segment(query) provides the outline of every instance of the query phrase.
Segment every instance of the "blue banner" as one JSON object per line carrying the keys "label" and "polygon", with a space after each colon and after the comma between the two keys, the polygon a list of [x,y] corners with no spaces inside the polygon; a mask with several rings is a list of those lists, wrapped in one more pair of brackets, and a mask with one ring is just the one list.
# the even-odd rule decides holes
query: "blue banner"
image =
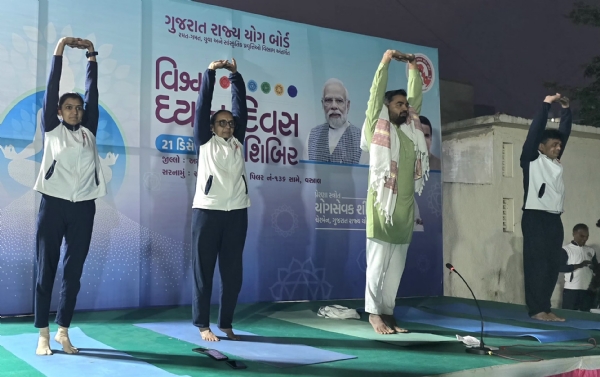
{"label": "blue banner", "polygon": [[[442,295],[442,268],[441,175],[439,164],[441,145],[437,49],[304,25],[197,3],[174,1],[122,1],[60,0],[47,3],[48,20],[37,20],[38,2],[34,0],[12,0],[0,17],[0,161],[0,314],[29,313],[33,311],[35,234],[39,195],[32,190],[42,156],[39,112],[52,52],[60,36],[73,36],[91,39],[98,50],[101,113],[98,140],[102,167],[109,184],[109,195],[97,200],[97,211],[91,249],[85,266],[77,309],[98,309],[191,303],[192,280],[191,261],[191,206],[196,184],[197,162],[192,140],[194,111],[202,75],[212,60],[235,58],[246,83],[250,119],[244,147],[251,203],[248,234],[244,256],[244,280],[240,302],[364,298],[365,276],[365,212],[369,156],[362,153],[355,139],[328,137],[328,124],[344,125],[349,132],[360,135],[373,76],[383,53],[389,48],[416,54],[424,85],[423,115],[431,121],[430,155],[435,164],[421,196],[416,196],[415,230],[399,295]],[[79,50],[66,49],[60,91],[83,91],[86,59]],[[218,71],[212,110],[231,108],[230,84],[226,72]],[[407,72],[405,63],[391,63],[389,89],[406,88]],[[53,309],[57,304],[62,270],[60,266],[54,291]],[[218,302],[219,284],[214,284],[213,301]],[[325,161],[335,155],[338,163]]]}

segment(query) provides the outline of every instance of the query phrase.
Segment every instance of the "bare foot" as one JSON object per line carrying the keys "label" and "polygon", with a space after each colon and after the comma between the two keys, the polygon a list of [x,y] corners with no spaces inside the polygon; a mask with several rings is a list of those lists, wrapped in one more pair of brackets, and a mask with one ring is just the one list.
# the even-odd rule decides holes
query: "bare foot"
{"label": "bare foot", "polygon": [[68,334],[68,328],[67,328],[60,326],[55,336],[55,341],[62,345],[63,351],[69,354],[75,354],[79,352],[78,349],[73,346],[70,341]]}
{"label": "bare foot", "polygon": [[221,340],[209,329],[211,328],[200,328],[201,339],[205,341],[216,342]]}
{"label": "bare foot", "polygon": [[409,331],[400,327],[399,327],[394,316],[392,315],[383,315],[381,316],[385,324],[397,333],[406,333]]}
{"label": "bare foot", "polygon": [[551,321],[551,317],[549,317],[547,313],[543,312],[540,312],[530,317],[533,319],[543,321]]}
{"label": "bare foot", "polygon": [[36,351],[36,355],[44,356],[45,355],[53,355],[53,352],[51,351],[49,343],[50,343],[49,338],[49,328],[47,327],[39,330],[39,334],[38,345]]}
{"label": "bare foot", "polygon": [[238,335],[234,334],[232,329],[231,328],[227,329],[220,328],[220,330],[224,332],[227,336],[229,339],[234,340],[240,340],[240,338]]}
{"label": "bare foot", "polygon": [[559,317],[554,314],[555,313],[549,312],[548,311],[547,315],[550,319],[550,321],[554,321],[563,322],[565,321],[565,318]]}
{"label": "bare foot", "polygon": [[369,321],[372,326],[377,333],[382,334],[393,334],[394,332],[392,329],[387,326],[380,315],[373,314],[369,314]]}

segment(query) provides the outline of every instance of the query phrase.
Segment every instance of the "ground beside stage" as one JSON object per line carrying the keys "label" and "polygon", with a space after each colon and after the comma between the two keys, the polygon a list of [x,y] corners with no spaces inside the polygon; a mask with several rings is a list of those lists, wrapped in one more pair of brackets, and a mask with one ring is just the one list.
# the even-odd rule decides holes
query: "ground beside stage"
{"label": "ground beside stage", "polygon": [[[201,376],[228,376],[240,374],[246,376],[415,376],[434,375],[484,367],[514,364],[518,362],[494,356],[478,356],[465,353],[463,344],[456,342],[407,347],[402,347],[300,325],[267,317],[266,314],[278,311],[296,311],[309,309],[315,312],[322,305],[339,304],[354,308],[362,307],[363,301],[316,302],[239,305],[236,314],[235,328],[263,336],[283,338],[287,344],[300,344],[355,356],[358,358],[320,364],[286,368],[279,368],[247,360],[248,369],[235,371],[223,363],[192,352],[195,345],[133,325],[139,323],[189,320],[191,316],[191,307],[164,308],[76,313],[72,326],[80,328],[88,337],[157,367],[174,375]],[[545,359],[563,358],[600,355],[600,347],[585,351],[585,340],[542,344],[530,338],[512,338],[486,337],[486,344],[493,346],[519,345],[511,353],[528,352]],[[45,376],[29,364],[0,346],[0,375],[4,377],[30,377]],[[0,321],[0,337],[35,332],[32,317],[19,318],[5,318]],[[402,323],[403,326],[414,332],[426,332],[451,337],[469,333],[418,323]],[[414,298],[398,300],[398,305],[417,307],[426,300],[437,304],[460,303],[472,304],[472,300],[439,297],[434,299]],[[526,323],[509,320],[494,320],[492,322],[531,328],[565,330],[551,325]],[[593,320],[600,319],[600,315],[559,310],[555,312],[570,318]],[[482,306],[504,310],[517,307],[526,310],[521,306],[488,302],[482,302]],[[111,354],[105,354],[97,359],[99,364],[111,362]],[[592,337],[600,341],[600,331],[588,331]],[[217,321],[217,307],[213,307],[211,319]],[[452,315],[456,317],[478,319],[471,315]],[[31,353],[35,353],[35,343],[29,345]],[[190,323],[189,332],[198,332]],[[52,349],[59,349],[52,340]],[[56,331],[56,325],[52,325],[50,331]],[[524,360],[527,356],[514,356]],[[550,351],[536,352],[542,348]],[[363,314],[362,322],[367,320]]]}

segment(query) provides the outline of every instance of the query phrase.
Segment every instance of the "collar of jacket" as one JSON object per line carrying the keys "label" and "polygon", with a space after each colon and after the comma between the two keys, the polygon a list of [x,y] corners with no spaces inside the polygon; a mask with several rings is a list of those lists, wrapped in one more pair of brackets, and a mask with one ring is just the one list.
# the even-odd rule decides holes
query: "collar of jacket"
{"label": "collar of jacket", "polygon": [[81,126],[81,124],[74,126],[70,125],[67,123],[63,121],[61,123],[67,128],[72,131],[77,131]]}

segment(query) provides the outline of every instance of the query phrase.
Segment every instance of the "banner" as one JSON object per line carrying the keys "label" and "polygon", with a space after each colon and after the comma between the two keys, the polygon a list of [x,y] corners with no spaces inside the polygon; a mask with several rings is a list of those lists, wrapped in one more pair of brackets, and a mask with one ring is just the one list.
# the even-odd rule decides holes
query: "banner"
{"label": "banner", "polygon": [[[31,190],[41,161],[41,135],[36,122],[54,45],[60,36],[69,35],[92,39],[98,51],[101,124],[98,136],[99,150],[110,193],[98,201],[91,251],[85,266],[77,309],[99,309],[191,303],[192,291],[191,248],[191,205],[196,185],[197,159],[192,140],[195,105],[202,74],[213,60],[235,58],[246,84],[249,124],[244,147],[251,203],[248,234],[244,254],[244,282],[239,302],[364,298],[365,276],[365,212],[369,156],[361,152],[358,143],[374,73],[385,50],[393,49],[416,54],[424,83],[423,113],[432,123],[429,140],[434,168],[421,196],[416,196],[417,207],[414,234],[399,295],[442,295],[441,173],[438,166],[441,144],[437,50],[419,46],[299,24],[197,3],[174,1],[115,1],[102,2],[61,0],[48,4],[48,21],[32,20],[31,14],[38,14],[37,1],[20,1],[0,18],[8,22],[0,23],[0,75],[5,75],[0,93],[0,253],[0,289],[6,289],[8,300],[0,300],[0,314],[31,313],[34,287],[35,222],[40,195]],[[60,93],[74,89],[83,92],[85,60],[80,50],[66,50]],[[231,109],[231,94],[227,71],[218,69],[212,109]],[[391,62],[388,89],[407,88],[407,68],[405,63]],[[25,54],[23,44],[35,52],[34,63],[25,64],[16,56]],[[329,131],[329,124],[348,126],[342,136]],[[219,302],[219,274],[215,276],[213,302]],[[28,65],[34,72],[21,77],[6,70],[24,70]],[[54,290],[56,306],[60,280]],[[91,20],[83,15],[95,14]]]}
{"label": "banner", "polygon": [[[32,189],[40,167],[43,145],[43,136],[40,126],[42,102],[51,61],[56,44],[61,37],[72,36],[90,39],[98,52],[99,69],[98,78],[100,116],[97,141],[102,168],[108,185],[108,195],[97,200],[93,238],[81,283],[77,309],[95,309],[136,306],[139,288],[141,235],[140,225],[139,176],[141,21],[141,6],[139,2],[106,1],[101,4],[93,1],[61,1],[42,3],[18,0],[4,4],[0,17],[0,77],[3,83],[0,93],[0,285],[1,291],[0,314],[32,313],[35,288],[35,244],[37,214],[41,196]],[[75,91],[83,95],[87,60],[84,50],[65,48],[59,93]],[[62,275],[62,259],[53,291],[52,310],[57,307]],[[38,13],[48,16],[38,20]]]}

